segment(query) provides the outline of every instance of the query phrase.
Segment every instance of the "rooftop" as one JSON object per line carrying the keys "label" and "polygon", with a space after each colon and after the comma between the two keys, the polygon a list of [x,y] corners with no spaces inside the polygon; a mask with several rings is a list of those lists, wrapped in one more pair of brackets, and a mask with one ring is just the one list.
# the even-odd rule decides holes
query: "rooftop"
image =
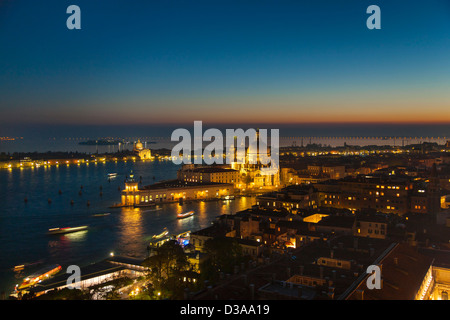
{"label": "rooftop", "polygon": [[366,278],[363,279],[356,289],[351,292],[347,298],[349,300],[361,299],[368,300],[413,300],[418,291],[423,280],[433,260],[431,257],[419,253],[416,248],[403,244],[398,244],[380,261],[383,284],[381,289],[375,289],[369,290],[366,285]]}

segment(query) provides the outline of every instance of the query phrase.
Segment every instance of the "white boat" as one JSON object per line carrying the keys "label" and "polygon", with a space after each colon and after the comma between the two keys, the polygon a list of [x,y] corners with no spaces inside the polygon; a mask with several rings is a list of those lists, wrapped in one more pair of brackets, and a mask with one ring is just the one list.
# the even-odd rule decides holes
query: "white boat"
{"label": "white boat", "polygon": [[107,216],[111,214],[109,213],[98,213],[100,214],[95,214],[92,216],[96,217]]}
{"label": "white boat", "polygon": [[61,234],[70,233],[85,230],[89,227],[87,226],[81,226],[77,227],[71,227],[57,228],[53,228],[49,229],[47,233],[48,235]]}
{"label": "white boat", "polygon": [[194,215],[194,211],[188,211],[190,212],[182,213],[178,214],[177,217],[179,219],[183,219]]}
{"label": "white boat", "polygon": [[161,233],[157,235],[155,235],[151,238],[154,239],[160,239],[168,235],[169,231],[168,232],[167,228],[164,228],[164,231]]}
{"label": "white boat", "polygon": [[109,178],[114,177],[118,176],[117,175],[117,173],[109,173],[108,176]]}

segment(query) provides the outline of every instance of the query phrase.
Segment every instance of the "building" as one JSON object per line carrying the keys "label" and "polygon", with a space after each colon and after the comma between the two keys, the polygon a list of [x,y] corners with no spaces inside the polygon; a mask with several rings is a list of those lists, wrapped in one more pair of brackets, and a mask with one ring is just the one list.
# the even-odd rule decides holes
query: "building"
{"label": "building", "polygon": [[144,148],[143,144],[142,144],[139,139],[138,142],[134,144],[133,152],[142,160],[146,160],[151,159],[151,150],[146,148]]}
{"label": "building", "polygon": [[400,244],[396,243],[374,261],[374,265],[380,266],[382,283],[380,289],[369,289],[367,286],[367,279],[370,274],[364,274],[359,278],[355,282],[341,297],[341,299],[350,300],[422,300],[428,297],[431,292],[432,266],[433,258],[422,254],[417,249],[405,244]]}
{"label": "building", "polygon": [[377,214],[370,214],[372,215],[367,214],[363,215],[357,215],[356,220],[356,224],[354,230],[354,235],[360,237],[376,238],[381,239],[385,239],[387,234],[387,229],[388,225],[386,216]]}
{"label": "building", "polygon": [[[242,141],[242,146],[237,146],[237,140],[234,144],[234,147],[229,150],[232,156],[231,169],[237,170],[239,172],[240,182],[237,186],[237,188],[243,191],[267,192],[269,190],[277,189],[281,186],[280,177],[280,169],[278,164],[271,162],[271,164],[266,165],[261,163],[261,156],[259,151],[263,149],[267,150],[266,158],[271,156],[271,149],[268,147],[262,148],[263,146],[259,138],[259,130],[256,131],[256,141],[258,146],[258,150],[252,151],[249,147],[245,146],[245,141]],[[244,149],[244,156],[242,161],[238,161],[237,155],[240,148]],[[270,167],[276,172],[272,174],[264,174],[263,169],[269,167]]]}
{"label": "building", "polygon": [[143,260],[121,256],[115,256],[96,263],[85,266],[80,268],[80,281],[75,283],[69,282],[67,281],[71,274],[67,273],[60,274],[48,280],[38,284],[29,290],[36,295],[34,296],[39,296],[54,290],[58,290],[66,288],[70,285],[73,286],[79,286],[82,291],[90,287],[99,285],[115,279],[126,277],[134,279],[145,274],[147,268],[142,265]]}
{"label": "building", "polygon": [[355,226],[355,216],[344,216],[334,215],[325,217],[321,220],[315,225],[315,230],[322,233],[326,234],[347,235],[353,235]]}
{"label": "building", "polygon": [[222,225],[217,224],[213,224],[213,225],[206,228],[195,231],[190,233],[190,244],[194,245],[195,251],[204,252],[204,248],[206,241],[214,238],[229,237],[235,237],[235,231]]}
{"label": "building", "polygon": [[240,182],[239,175],[239,171],[228,168],[209,166],[196,167],[194,164],[183,165],[183,167],[178,171],[177,176],[178,180],[186,182],[207,183],[225,183],[234,184],[236,188]]}
{"label": "building", "polygon": [[365,176],[361,175],[356,177],[348,177],[338,180],[331,180],[315,184],[314,187],[317,189],[320,206],[339,208],[347,208],[354,212],[364,209],[372,209],[378,212],[402,215],[410,211],[410,203],[409,198],[410,192],[413,188],[413,183],[409,177],[402,177],[379,175],[373,175]]}
{"label": "building", "polygon": [[323,175],[327,177],[329,179],[340,179],[345,177],[346,175],[346,168],[344,165],[332,166],[312,165],[308,165],[307,170],[312,176],[318,176]]}
{"label": "building", "polygon": [[151,205],[157,203],[165,203],[189,200],[199,200],[218,199],[233,195],[234,193],[234,184],[222,183],[213,183],[187,182],[176,180],[171,180],[157,183],[139,188],[138,183],[134,179],[133,175],[130,175],[125,184],[125,188],[121,194],[121,206],[142,206]]}
{"label": "building", "polygon": [[206,288],[191,298],[197,300],[206,300],[210,299],[229,300],[324,300],[337,299],[363,275],[368,265],[372,264],[374,260],[389,248],[389,243],[382,240],[362,238],[355,242],[353,236],[342,236],[326,241],[312,242],[306,246],[294,249],[289,254],[285,254],[273,259],[268,257],[254,261],[239,268],[235,274],[221,279],[217,285]]}
{"label": "building", "polygon": [[450,265],[444,265],[434,264],[430,266],[420,286],[420,289],[415,298],[417,300],[449,300],[450,286]]}
{"label": "building", "polygon": [[318,208],[318,203],[317,192],[312,186],[298,185],[294,185],[283,188],[282,190],[274,192],[264,194],[257,197],[257,205],[264,208],[279,209],[284,209],[294,214],[298,212],[302,209],[309,208]]}

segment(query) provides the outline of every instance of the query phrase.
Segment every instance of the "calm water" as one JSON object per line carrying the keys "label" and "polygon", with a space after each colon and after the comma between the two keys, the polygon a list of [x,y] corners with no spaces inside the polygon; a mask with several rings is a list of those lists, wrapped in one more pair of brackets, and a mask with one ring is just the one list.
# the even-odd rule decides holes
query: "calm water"
{"label": "calm water", "polygon": [[[84,165],[64,165],[48,168],[0,170],[0,290],[9,294],[22,278],[39,267],[27,269],[19,276],[10,269],[16,265],[34,262],[44,258],[44,265],[58,263],[64,268],[71,264],[84,265],[102,260],[112,252],[116,254],[145,258],[147,254],[146,247],[152,235],[160,233],[165,226],[171,234],[197,230],[209,226],[218,215],[231,213],[248,208],[255,203],[253,198],[244,198],[227,202],[203,202],[180,205],[176,204],[161,205],[154,209],[132,209],[126,208],[112,209],[108,207],[120,201],[119,188],[123,188],[126,176],[132,169],[138,181],[141,176],[143,184],[149,184],[162,180],[175,178],[179,167],[168,161],[140,162],[112,162]],[[48,229],[54,227],[76,226],[89,225],[89,230],[64,235],[54,236],[45,235]],[[176,219],[176,213],[194,210],[197,215],[183,220]],[[119,173],[117,177],[108,182],[107,174],[113,172]],[[94,217],[93,214],[111,212],[108,216]],[[74,206],[69,203],[74,200]]]}
{"label": "calm water", "polygon": [[[193,122],[178,126],[162,125],[138,126],[61,126],[56,125],[36,126],[18,126],[14,124],[0,127],[0,136],[17,137],[16,141],[0,141],[0,152],[21,152],[76,151],[91,153],[100,152],[115,152],[119,150],[119,146],[94,146],[78,145],[82,141],[100,139],[107,137],[111,139],[124,139],[130,143],[126,145],[121,145],[120,150],[132,148],[134,142],[138,140],[151,142],[146,146],[151,149],[167,148],[171,149],[176,142],[170,141],[171,133],[178,128],[185,128],[192,132],[193,128]],[[234,129],[241,128],[245,129],[253,128],[280,129],[280,146],[301,145],[311,143],[335,146],[352,145],[394,145],[399,146],[427,142],[433,142],[444,145],[450,136],[450,124],[312,124],[293,125],[267,124],[227,125],[217,126],[203,123],[203,131],[211,127],[220,129],[224,135],[227,128]]]}

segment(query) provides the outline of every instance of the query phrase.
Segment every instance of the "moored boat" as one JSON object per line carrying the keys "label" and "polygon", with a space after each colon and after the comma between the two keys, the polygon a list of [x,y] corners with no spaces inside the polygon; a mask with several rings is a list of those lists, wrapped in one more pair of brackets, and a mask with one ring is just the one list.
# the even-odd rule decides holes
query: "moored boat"
{"label": "moored boat", "polygon": [[161,232],[161,233],[157,235],[153,235],[152,238],[153,240],[158,239],[160,239],[168,235],[169,231],[166,229],[168,228],[164,228],[163,232]]}
{"label": "moored boat", "polygon": [[134,203],[134,207],[156,207],[156,203],[154,202],[141,202],[143,203],[135,204]]}
{"label": "moored boat", "polygon": [[30,275],[25,278],[24,279],[21,285],[16,285],[16,290],[22,290],[32,286],[40,282],[49,278],[57,273],[61,270],[61,266],[57,264],[55,264],[46,267]]}

